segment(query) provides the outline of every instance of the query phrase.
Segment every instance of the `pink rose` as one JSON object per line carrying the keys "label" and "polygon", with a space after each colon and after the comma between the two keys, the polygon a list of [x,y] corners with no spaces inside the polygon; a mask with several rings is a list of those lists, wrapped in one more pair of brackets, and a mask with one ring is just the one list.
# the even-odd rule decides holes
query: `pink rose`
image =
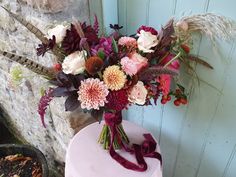
{"label": "pink rose", "polygon": [[136,74],[144,67],[148,65],[148,59],[144,57],[137,53],[135,53],[130,56],[132,57],[125,57],[121,59],[121,62],[122,68],[126,74],[130,75],[131,76]]}
{"label": "pink rose", "polygon": [[142,81],[137,81],[139,82],[135,85],[133,87],[130,92],[128,96],[128,100],[133,103],[141,105],[144,105],[146,101],[147,93],[148,93],[147,90],[144,85]]}

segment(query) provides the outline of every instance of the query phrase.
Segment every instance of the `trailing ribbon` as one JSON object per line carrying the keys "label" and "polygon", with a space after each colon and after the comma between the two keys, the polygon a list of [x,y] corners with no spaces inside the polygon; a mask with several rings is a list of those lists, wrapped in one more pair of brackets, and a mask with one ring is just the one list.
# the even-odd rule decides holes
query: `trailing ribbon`
{"label": "trailing ribbon", "polygon": [[121,141],[120,142],[123,149],[131,154],[135,154],[136,159],[138,164],[129,161],[117,153],[114,148],[113,145],[114,140],[117,135],[118,132],[117,127],[122,121],[122,116],[121,112],[118,112],[114,113],[105,113],[104,118],[107,125],[109,126],[111,134],[110,139],[111,137],[110,143],[109,152],[112,158],[115,160],[124,167],[128,169],[136,171],[143,172],[147,170],[147,165],[144,159],[144,157],[155,158],[159,160],[162,166],[162,158],[160,153],[156,152],[155,153],[157,143],[155,141],[151,134],[145,134],[143,135],[145,139],[143,143],[141,145],[135,144],[130,148]]}

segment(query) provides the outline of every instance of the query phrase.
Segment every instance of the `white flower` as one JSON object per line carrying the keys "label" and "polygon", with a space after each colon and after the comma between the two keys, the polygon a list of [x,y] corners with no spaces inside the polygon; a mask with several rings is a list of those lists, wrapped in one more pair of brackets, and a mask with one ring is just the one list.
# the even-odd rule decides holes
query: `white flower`
{"label": "white flower", "polygon": [[66,57],[65,58],[62,64],[62,68],[64,73],[67,74],[71,74],[75,75],[81,73],[85,70],[85,58],[87,57],[87,53],[84,49],[83,51],[77,51],[71,54]]}
{"label": "white flower", "polygon": [[143,30],[141,30],[139,34],[137,34],[139,37],[137,41],[139,50],[143,51],[145,53],[151,53],[155,51],[153,50],[151,50],[151,48],[156,46],[158,43],[159,42],[157,38],[157,35],[153,35],[151,32],[147,32]]}
{"label": "white flower", "polygon": [[135,85],[134,85],[129,94],[128,99],[130,102],[141,105],[144,105],[146,101],[147,93],[148,93],[147,90],[144,85],[142,81],[137,81],[139,82]]}
{"label": "white flower", "polygon": [[62,42],[66,34],[67,27],[66,27],[62,25],[57,25],[57,26],[53,28],[48,30],[48,37],[51,38],[52,38],[53,34],[56,38],[56,42],[57,44]]}

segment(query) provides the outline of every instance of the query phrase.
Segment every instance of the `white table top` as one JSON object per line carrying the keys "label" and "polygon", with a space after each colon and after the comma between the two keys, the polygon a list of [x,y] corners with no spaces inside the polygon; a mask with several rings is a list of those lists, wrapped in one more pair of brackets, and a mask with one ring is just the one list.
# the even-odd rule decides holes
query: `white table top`
{"label": "white table top", "polygon": [[[66,159],[65,177],[162,177],[162,171],[159,160],[152,158],[144,158],[148,166],[147,171],[143,172],[137,172],[130,170],[124,168],[117,162],[111,158],[109,152],[103,149],[101,145],[97,143],[98,138],[103,126],[103,122],[100,124],[96,122],[86,127],[76,134],[71,141],[67,150]],[[126,121],[121,122],[129,138],[131,143],[141,144],[144,140],[143,135],[145,133],[150,133],[141,127],[133,123]],[[120,150],[117,152],[127,159],[131,161],[136,163],[135,156],[131,155],[123,150]],[[157,152],[160,152],[159,146],[157,146]]]}

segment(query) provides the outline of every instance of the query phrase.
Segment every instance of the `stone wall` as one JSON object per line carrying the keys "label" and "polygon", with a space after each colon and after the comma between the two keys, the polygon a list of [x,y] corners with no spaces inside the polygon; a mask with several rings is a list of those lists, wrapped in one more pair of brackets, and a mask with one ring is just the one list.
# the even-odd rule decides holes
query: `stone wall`
{"label": "stone wall", "polygon": [[[0,56],[0,104],[1,108],[8,116],[6,121],[12,131],[29,143],[39,148],[47,157],[51,166],[55,162],[64,163],[65,151],[67,146],[74,133],[93,120],[88,116],[84,114],[79,110],[72,113],[65,112],[63,104],[65,100],[64,98],[60,98],[54,99],[51,103],[45,118],[47,126],[46,130],[42,125],[39,116],[37,113],[37,107],[40,97],[40,87],[48,88],[47,80],[33,73],[25,68],[20,66],[23,72],[24,79],[17,84],[12,81],[11,72],[18,64],[10,61],[6,58]],[[71,20],[71,17],[77,17],[81,21],[89,21],[89,11],[88,2],[85,0],[77,0],[71,1],[63,0],[69,4],[64,5],[65,9],[56,7],[57,3],[60,3],[62,0],[39,0],[51,6],[34,5],[38,0],[0,0],[0,5],[7,7],[12,11],[25,17],[25,18],[45,32],[49,26],[49,24],[62,22],[66,20]],[[0,8],[0,48],[8,51],[15,52],[20,55],[26,56],[45,65],[50,66],[56,62],[52,55],[48,54],[44,57],[37,57],[35,50],[39,41],[20,24],[12,19],[8,15],[4,10]],[[56,11],[53,5],[55,5]]]}

